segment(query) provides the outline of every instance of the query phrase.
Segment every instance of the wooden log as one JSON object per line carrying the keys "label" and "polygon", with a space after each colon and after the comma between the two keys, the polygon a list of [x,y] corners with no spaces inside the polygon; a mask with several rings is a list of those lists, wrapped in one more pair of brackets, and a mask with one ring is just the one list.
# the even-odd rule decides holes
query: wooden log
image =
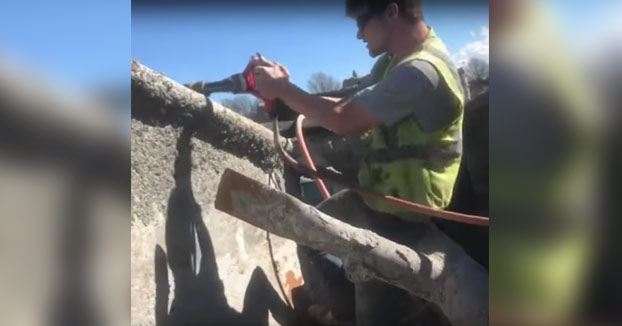
{"label": "wooden log", "polygon": [[399,287],[438,306],[453,325],[488,325],[488,273],[449,238],[432,226],[429,233],[418,242],[414,250],[379,236],[371,231],[354,227],[329,216],[291,196],[228,169],[222,176],[215,203],[216,208],[253,225],[306,246],[335,254],[343,259],[348,278],[355,282],[365,280],[373,277]]}

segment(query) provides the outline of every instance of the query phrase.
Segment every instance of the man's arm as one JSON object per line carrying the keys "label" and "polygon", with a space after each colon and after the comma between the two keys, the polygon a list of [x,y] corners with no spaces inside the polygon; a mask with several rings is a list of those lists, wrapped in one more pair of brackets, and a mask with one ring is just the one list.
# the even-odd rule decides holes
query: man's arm
{"label": "man's arm", "polygon": [[279,98],[289,107],[295,111],[302,114],[313,123],[330,130],[339,135],[354,134],[360,134],[379,125],[380,121],[372,115],[357,101],[312,95],[307,93],[296,86],[289,81],[289,72],[285,67],[276,62],[270,61],[262,57],[252,57],[246,69],[253,69],[257,88],[262,95],[269,99]]}
{"label": "man's arm", "polygon": [[[304,109],[303,114],[311,119],[317,119],[317,123],[339,134],[360,134],[381,124],[391,126],[408,116],[415,115],[425,130],[438,130],[438,121],[446,121],[443,117],[447,116],[445,106],[437,107],[436,98],[434,91],[439,83],[439,78],[434,67],[427,62],[419,61],[409,65],[401,66],[392,70],[385,79],[373,85],[366,87],[347,99],[332,99],[310,96],[304,92],[288,82],[279,93],[279,97],[297,111]],[[315,111],[313,105],[318,106]]]}
{"label": "man's arm", "polygon": [[253,69],[258,90],[264,96],[269,99],[279,98],[295,111],[304,115],[309,119],[322,126],[340,135],[359,135],[381,124],[391,126],[406,117],[415,114],[426,129],[434,130],[433,118],[445,111],[437,109],[433,92],[439,82],[439,78],[433,66],[427,62],[421,61],[414,64],[397,67],[390,72],[385,79],[374,85],[368,87],[347,99],[326,98],[309,94],[292,84],[289,80],[289,73],[285,67],[277,63],[273,63],[263,59],[254,59],[250,64],[262,64]]}
{"label": "man's arm", "polygon": [[380,121],[369,113],[360,102],[347,99],[343,99],[328,97],[320,97],[309,94],[289,82],[280,92],[280,99],[286,103],[289,107],[302,114],[313,123],[324,127],[340,135],[358,135],[379,125]]}

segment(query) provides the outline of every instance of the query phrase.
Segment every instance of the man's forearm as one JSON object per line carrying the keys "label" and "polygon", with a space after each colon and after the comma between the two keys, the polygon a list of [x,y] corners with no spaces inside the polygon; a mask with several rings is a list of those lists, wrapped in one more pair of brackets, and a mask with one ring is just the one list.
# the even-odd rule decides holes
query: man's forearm
{"label": "man's forearm", "polygon": [[316,96],[307,93],[291,83],[283,89],[280,99],[295,111],[304,115],[308,119],[334,132],[339,134],[343,133],[343,119],[342,109],[346,101],[335,98],[331,98]]}

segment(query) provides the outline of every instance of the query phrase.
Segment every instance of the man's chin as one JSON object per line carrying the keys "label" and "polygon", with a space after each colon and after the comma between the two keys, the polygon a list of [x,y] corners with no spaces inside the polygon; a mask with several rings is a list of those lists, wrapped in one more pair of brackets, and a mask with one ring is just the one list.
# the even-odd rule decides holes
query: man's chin
{"label": "man's chin", "polygon": [[368,52],[371,57],[374,58],[383,53],[381,53],[378,51],[374,51],[376,50],[369,49]]}

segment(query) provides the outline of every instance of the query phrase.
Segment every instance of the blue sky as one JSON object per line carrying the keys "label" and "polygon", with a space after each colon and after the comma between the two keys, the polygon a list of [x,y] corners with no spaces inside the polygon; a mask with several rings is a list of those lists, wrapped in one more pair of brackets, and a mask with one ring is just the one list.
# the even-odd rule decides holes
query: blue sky
{"label": "blue sky", "polygon": [[[325,5],[295,10],[290,8],[248,9],[218,7],[209,5],[193,8],[156,8],[134,7],[132,13],[132,56],[155,70],[163,72],[174,79],[183,82],[198,80],[218,80],[241,71],[255,51],[260,51],[263,55],[288,67],[293,82],[304,88],[310,75],[315,72],[324,72],[340,80],[349,77],[354,69],[360,74],[368,72],[374,61],[368,54],[364,44],[356,38],[356,26],[352,19],[345,17],[343,1],[335,1],[333,5]],[[477,6],[431,7],[426,10],[426,19],[444,40],[450,52],[454,53],[467,44],[481,38],[480,33],[481,29],[488,26],[488,8],[485,4]],[[226,94],[214,94],[211,98],[217,100],[231,96]]]}
{"label": "blue sky", "polygon": [[22,63],[26,66],[40,72],[56,82],[77,90],[85,90],[102,84],[129,89],[131,9],[129,0],[86,1],[74,0],[49,1],[35,0],[22,0],[18,1],[3,1],[0,7],[0,55]]}
{"label": "blue sky", "polygon": [[[3,1],[0,7],[0,58],[13,58],[39,71],[50,79],[78,90],[88,89],[101,84],[111,85],[129,91],[130,83],[129,78],[130,60],[132,56],[182,82],[199,79],[212,80],[222,78],[241,70],[252,53],[258,49],[268,57],[281,61],[289,67],[294,81],[304,87],[311,72],[322,71],[341,79],[349,76],[352,70],[367,72],[373,60],[367,56],[363,43],[355,39],[355,23],[343,16],[342,1],[334,0],[335,6],[301,12],[242,10],[238,13],[206,7],[185,12],[176,11],[163,12],[139,10],[127,0],[88,1],[72,0],[45,1],[41,0],[21,0],[17,1]],[[480,40],[480,27],[488,25],[488,10],[485,6],[473,6],[473,1],[464,1],[470,6],[450,10],[449,6],[425,8],[428,22],[435,27],[453,54],[468,43]],[[566,26],[575,26],[585,18],[585,31],[599,22],[604,13],[622,0],[603,0],[596,2],[573,0],[551,0],[553,7],[560,9]]]}

